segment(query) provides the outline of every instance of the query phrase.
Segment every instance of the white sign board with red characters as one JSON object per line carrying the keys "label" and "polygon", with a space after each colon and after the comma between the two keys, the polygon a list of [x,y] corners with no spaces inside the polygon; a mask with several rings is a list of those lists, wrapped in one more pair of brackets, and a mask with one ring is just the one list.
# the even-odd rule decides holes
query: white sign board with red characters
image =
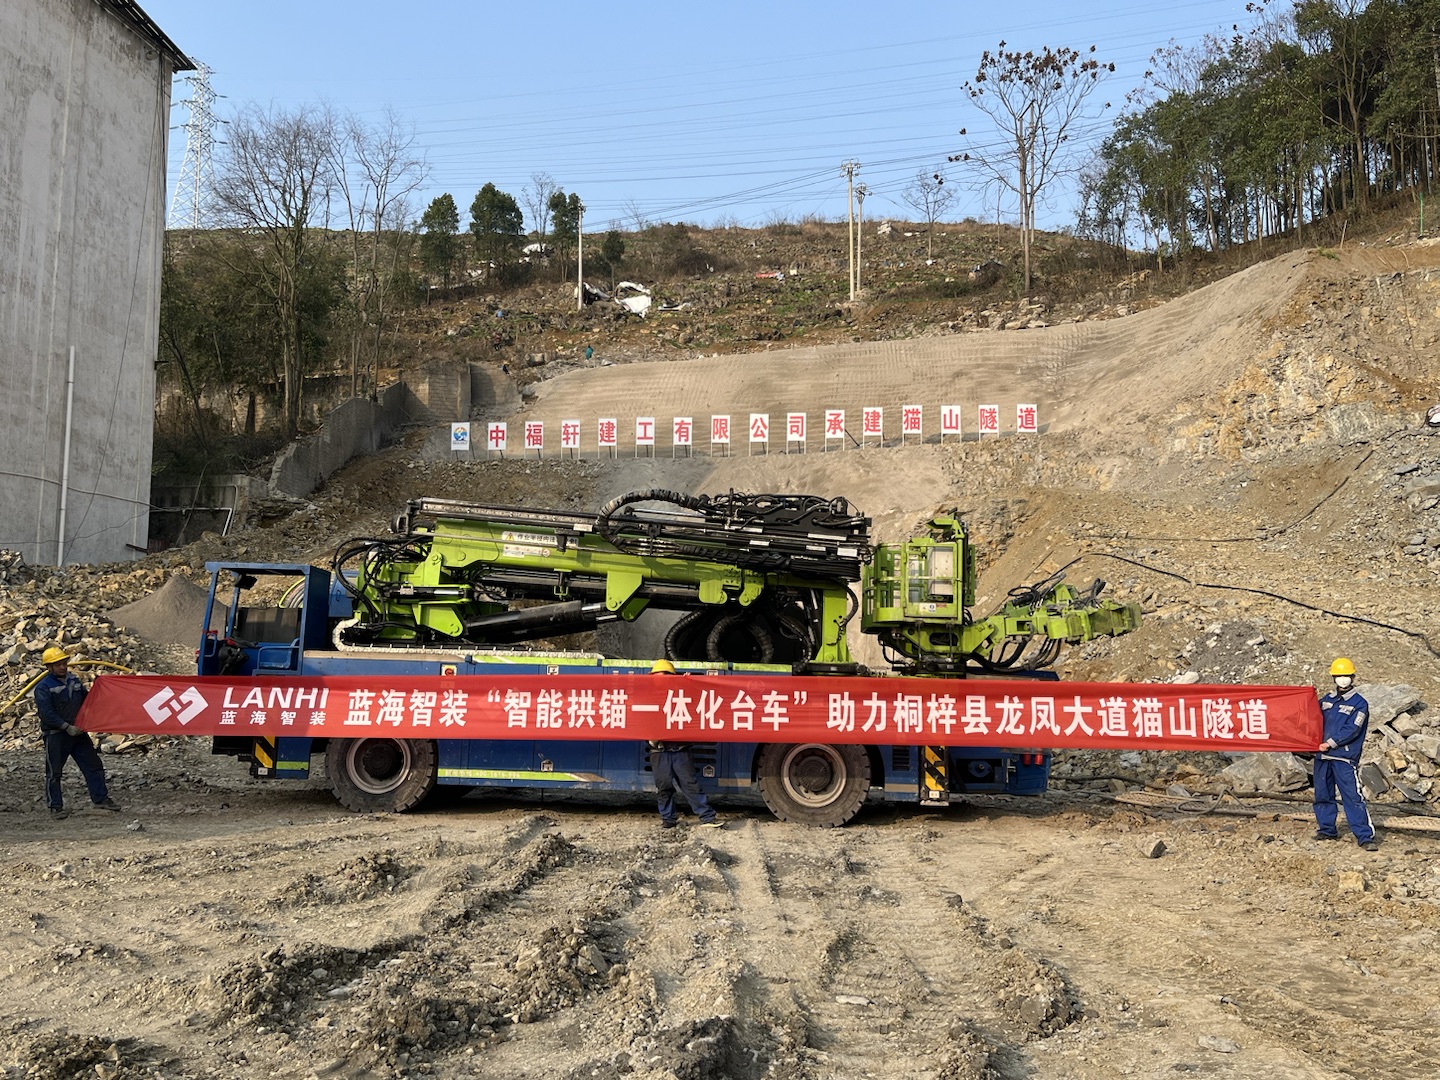
{"label": "white sign board with red characters", "polygon": [[824,414],[824,437],[827,442],[833,439],[841,440],[842,450],[844,447],[844,440],[846,435],[845,426],[845,411],[838,409],[825,409]]}
{"label": "white sign board with red characters", "polygon": [[981,435],[999,435],[999,406],[993,405],[979,405],[977,415],[977,431]]}
{"label": "white sign board with red characters", "polygon": [[506,422],[490,422],[487,428],[487,452],[494,451],[502,454],[506,451],[508,438]]}
{"label": "white sign board with red characters", "polygon": [[666,680],[638,674],[561,673],[546,675],[363,675],[246,677],[98,676],[76,720],[82,730],[137,734],[498,739],[679,739],[709,742],[814,742],[1073,749],[1314,752],[1323,726],[1316,696],[1311,687],[1173,684],[1043,683],[1032,681],[880,678],[852,676],[698,675]]}
{"label": "white sign board with red characters", "polygon": [[615,449],[618,445],[618,418],[602,418],[597,421],[597,443],[603,449]]}
{"label": "white sign board with red characters", "polygon": [[560,430],[560,443],[562,450],[580,451],[581,445],[581,423],[578,419],[562,420]]}
{"label": "white sign board with red characters", "polygon": [[804,446],[807,436],[807,414],[802,412],[798,413],[787,413],[786,432],[787,444],[797,442]]}
{"label": "white sign board with red characters", "polygon": [[672,421],[672,444],[677,447],[691,447],[693,439],[693,419],[689,417],[674,417]]}
{"label": "white sign board with red characters", "polygon": [[940,410],[940,430],[942,441],[947,436],[953,435],[958,437],[962,437],[962,419],[960,405],[941,405]]}
{"label": "white sign board with red characters", "polygon": [[769,418],[768,413],[751,413],[749,420],[749,444],[768,444]]}
{"label": "white sign board with red characters", "polygon": [[902,431],[902,441],[908,441],[908,437],[912,435],[923,438],[923,405],[902,405],[901,409]]}
{"label": "white sign board with red characters", "polygon": [[711,415],[711,434],[710,441],[712,445],[729,445],[731,441],[730,416],[726,415]]}
{"label": "white sign board with red characters", "polygon": [[1036,404],[1032,403],[1016,405],[1016,428],[1018,434],[1038,434],[1038,409]]}
{"label": "white sign board with red characters", "polygon": [[655,428],[655,417],[637,417],[635,421],[635,442],[637,446],[654,446],[656,441]]}
{"label": "white sign board with red characters", "polygon": [[525,421],[524,432],[524,447],[526,451],[534,450],[538,452],[543,451],[544,441],[544,421]]}
{"label": "white sign board with red characters", "polygon": [[861,441],[862,447],[867,438],[873,437],[883,441],[884,426],[883,421],[883,407],[863,407],[862,412],[862,420]]}

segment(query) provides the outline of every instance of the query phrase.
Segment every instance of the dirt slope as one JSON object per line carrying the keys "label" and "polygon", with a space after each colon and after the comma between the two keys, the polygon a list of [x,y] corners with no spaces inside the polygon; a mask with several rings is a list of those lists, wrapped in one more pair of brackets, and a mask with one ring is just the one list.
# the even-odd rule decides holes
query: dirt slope
{"label": "dirt slope", "polygon": [[[861,406],[885,406],[890,438],[898,437],[901,404],[964,404],[964,425],[973,433],[975,405],[1001,402],[1007,430],[1013,427],[1013,404],[1037,402],[1048,434],[1103,431],[1108,441],[1168,444],[1167,420],[1180,405],[1211,394],[1235,381],[1306,274],[1310,257],[1298,254],[1252,267],[1180,300],[1121,319],[1072,323],[1013,332],[986,331],[911,340],[779,349],[744,355],[678,360],[659,365],[595,367],[540,384],[523,418],[544,420],[553,434],[563,419],[584,418],[586,443],[593,448],[592,418],[609,415],[622,419],[621,447],[633,449],[633,431],[626,421],[647,409],[668,425],[669,416],[691,416],[706,423],[713,412],[742,419],[752,412],[769,412],[780,436],[771,441],[772,450],[784,450],[782,418],[787,410],[809,411],[813,428],[823,407],[845,408],[850,429],[857,433]],[[737,435],[733,450],[743,455],[748,447]],[[932,436],[938,421],[932,412],[928,426]],[[812,430],[810,444],[819,449],[821,441]]]}
{"label": "dirt slope", "polygon": [[[1427,595],[1434,583],[1435,555],[1402,555],[1411,538],[1440,524],[1433,508],[1415,514],[1396,469],[1434,469],[1436,447],[1419,418],[1435,394],[1439,248],[1414,246],[1401,250],[1296,253],[1263,263],[1161,307],[1123,318],[1042,328],[594,368],[542,383],[525,411],[509,420],[542,419],[553,436],[563,418],[586,418],[585,444],[593,446],[590,417],[616,416],[622,429],[619,457],[598,467],[599,497],[647,486],[840,493],[873,517],[881,540],[904,537],[937,508],[960,507],[986,554],[983,607],[1011,588],[1082,556],[1072,575],[1107,578],[1123,598],[1138,598],[1190,636],[1221,619],[1243,617],[1280,639],[1307,636],[1248,679],[1306,683],[1323,657],[1353,651],[1377,680],[1415,683],[1428,701],[1440,700],[1440,675],[1433,660],[1440,627]],[[862,406],[881,405],[894,438],[901,404],[963,404],[967,426],[980,402],[1036,401],[1046,428],[1039,440],[1006,439],[822,453],[814,431],[821,408],[844,407],[852,428]],[[663,435],[654,461],[635,459],[630,418],[692,415],[704,425],[712,413],[769,412],[775,425],[792,408],[811,414],[809,454],[786,454],[778,437],[763,456],[738,441],[729,457],[709,456],[702,435],[697,460],[672,461]],[[1156,646],[1161,630],[1085,652],[1115,658],[1127,678],[1157,677],[1185,667]],[[1388,623],[1429,638],[1428,642],[1365,624],[1324,618],[1287,600]],[[1236,587],[1269,591],[1287,599],[1225,592]],[[1202,591],[1175,576],[1226,588]],[[1104,661],[1083,670],[1105,676]]]}
{"label": "dirt slope", "polygon": [[[1216,762],[1169,755],[1076,755],[1056,765],[1069,780],[1040,800],[979,799],[941,813],[871,807],[843,831],[800,831],[739,800],[726,804],[727,830],[660,832],[648,801],[476,800],[397,818],[340,814],[320,781],[263,787],[197,743],[108,758],[123,816],[88,810],[54,823],[38,805],[40,762],[33,737],[14,735],[0,795],[0,943],[8,984],[0,1019],[0,1069],[5,1077],[395,1077],[884,1080],[1159,1077],[1429,1078],[1440,1055],[1440,978],[1430,961],[1440,928],[1439,847],[1431,803],[1380,802],[1381,851],[1313,841],[1306,802],[1166,797],[1144,782],[1220,792]],[[1366,687],[1412,686],[1411,724],[1430,733],[1439,697],[1440,440],[1419,419],[1440,393],[1438,250],[1412,245],[1287,255],[1155,310],[1105,322],[591,369],[542,383],[521,419],[809,410],[942,401],[1037,401],[1048,427],[1039,438],[757,456],[636,459],[461,464],[400,446],[346,469],[304,510],[272,528],[203,542],[166,558],[176,574],[216,557],[318,559],[342,537],[375,532],[412,495],[587,508],[636,487],[841,494],[874,518],[880,539],[903,537],[935,509],[959,507],[983,551],[982,610],[1013,586],[1067,566],[1073,581],[1104,576],[1112,594],[1144,604],[1141,632],[1069,652],[1064,674],[1092,678],[1312,683],[1337,652],[1355,657]],[[153,568],[74,578],[134,602],[130,577]],[[1400,755],[1428,790],[1440,766]],[[143,629],[153,610],[131,604],[125,623]],[[59,605],[63,582],[38,589]],[[66,796],[84,802],[72,771]]]}

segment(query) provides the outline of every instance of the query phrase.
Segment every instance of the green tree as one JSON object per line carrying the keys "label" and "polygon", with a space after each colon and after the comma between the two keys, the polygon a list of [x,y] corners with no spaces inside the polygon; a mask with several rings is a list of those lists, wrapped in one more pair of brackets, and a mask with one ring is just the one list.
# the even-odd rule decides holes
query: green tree
{"label": "green tree", "polygon": [[600,254],[600,258],[610,274],[612,287],[619,268],[624,259],[626,248],[625,241],[619,232],[612,229],[607,232],[602,243]]}
{"label": "green tree", "polygon": [[1158,254],[1167,247],[1173,250],[1183,229],[1183,214],[1176,212],[1180,206],[1188,204],[1188,184],[1184,176],[1184,162],[1173,154],[1158,125],[1158,108],[1152,108],[1122,117],[1115,130],[1099,148],[1104,172],[1092,183],[1093,209],[1097,221],[1113,224],[1137,221],[1144,235],[1152,241]]}
{"label": "green tree", "polygon": [[419,221],[423,231],[420,241],[420,252],[422,264],[428,272],[439,275],[444,285],[449,287],[456,260],[460,252],[458,209],[453,198],[448,192],[433,199]]}
{"label": "green tree", "polygon": [[1322,115],[1334,126],[1346,148],[1344,158],[1338,163],[1344,178],[1338,192],[1341,207],[1355,206],[1363,209],[1368,202],[1370,189],[1370,146],[1367,139],[1367,118],[1383,82],[1384,34],[1389,14],[1384,4],[1367,5],[1364,0],[1299,0],[1294,9],[1295,30],[1312,55],[1312,70]]}
{"label": "green tree", "polygon": [[[157,381],[165,424],[156,427],[179,437],[172,449],[203,470],[223,457],[225,439],[235,434],[256,435],[258,401],[283,384],[284,372],[277,362],[281,332],[275,305],[252,265],[259,253],[252,237],[230,231],[210,230],[186,248],[167,236],[162,282]],[[313,280],[308,260],[298,269],[301,290],[300,337],[306,349],[315,347],[315,304],[332,305],[331,290]],[[244,419],[234,423],[237,405]],[[157,454],[165,436],[157,435]]]}
{"label": "green tree", "polygon": [[472,203],[470,229],[474,237],[477,254],[486,267],[487,280],[509,265],[521,245],[523,234],[523,215],[515,199],[510,195],[501,191],[492,183],[487,183],[479,192]]}
{"label": "green tree", "polygon": [[203,353],[207,327],[199,294],[200,290],[191,262],[177,257],[171,237],[167,232],[162,268],[157,370],[157,386],[170,386],[183,396],[188,427],[203,456],[207,456],[216,433],[204,410]]}
{"label": "green tree", "polygon": [[1440,54],[1440,0],[1372,0],[1370,7],[1388,13],[1384,38],[1384,76],[1366,127],[1374,140],[1385,147],[1396,186],[1414,186],[1428,191],[1434,184],[1436,139],[1440,132],[1440,80],[1437,70]]}
{"label": "green tree", "polygon": [[573,193],[567,196],[563,189],[557,188],[550,197],[547,204],[551,218],[552,239],[561,268],[562,280],[568,279],[568,266],[574,255],[580,232],[583,210],[583,205],[578,195]]}

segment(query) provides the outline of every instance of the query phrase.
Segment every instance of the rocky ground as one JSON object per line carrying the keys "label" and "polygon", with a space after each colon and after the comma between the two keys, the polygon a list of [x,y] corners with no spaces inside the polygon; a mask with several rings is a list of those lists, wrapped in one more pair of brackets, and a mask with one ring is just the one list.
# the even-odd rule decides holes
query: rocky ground
{"label": "rocky ground", "polygon": [[[283,519],[119,567],[0,567],[0,655],[6,711],[0,714],[0,935],[8,988],[0,1014],[0,1069],[9,1077],[485,1077],[788,1078],[1431,1077],[1440,1052],[1433,953],[1440,921],[1439,697],[1440,437],[1421,420],[1436,396],[1440,250],[1421,243],[1379,243],[1290,254],[1166,305],[1103,322],[928,334],[887,347],[882,368],[962,366],[977,381],[1044,368],[1054,424],[1032,448],[1008,440],[763,459],[456,463],[428,450],[427,433],[350,467]],[[193,604],[209,557],[324,561],[339,539],[378,532],[404,498],[423,494],[540,506],[593,507],[618,492],[648,485],[698,490],[810,490],[843,495],[873,517],[882,540],[907,533],[935,509],[960,508],[984,558],[981,607],[1058,568],[1145,608],[1140,632],[1070,650],[1059,665],[1067,678],[1313,684],[1336,654],[1354,657],[1377,716],[1366,757],[1381,850],[1312,840],[1305,761],[1154,754],[1062,754],[1048,796],[978,799],[940,813],[875,805],[841,831],[796,830],[747,801],[726,805],[726,830],[660,832],[647,801],[478,798],[401,817],[341,813],[322,781],[264,786],[199,743],[105,740],[119,815],[82,810],[61,823],[44,815],[33,713],[21,695],[44,645],[60,641],[88,662],[184,674],[200,630]],[[744,365],[661,350],[595,376],[588,369],[547,381],[529,398],[531,414],[657,385],[660,358],[681,392],[740,393]],[[772,380],[814,358],[826,375],[853,370],[857,347],[806,345],[767,361]],[[72,772],[66,797],[84,802]]]}

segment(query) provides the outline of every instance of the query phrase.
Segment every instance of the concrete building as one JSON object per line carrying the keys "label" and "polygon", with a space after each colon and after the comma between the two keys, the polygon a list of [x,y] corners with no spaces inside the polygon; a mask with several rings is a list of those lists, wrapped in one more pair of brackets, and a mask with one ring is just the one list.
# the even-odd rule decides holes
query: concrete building
{"label": "concrete building", "polygon": [[0,548],[16,550],[31,564],[84,563],[124,560],[143,554],[147,541],[161,261],[166,209],[165,180],[172,74],[194,66],[135,3],[124,0],[3,0],[0,4]]}

